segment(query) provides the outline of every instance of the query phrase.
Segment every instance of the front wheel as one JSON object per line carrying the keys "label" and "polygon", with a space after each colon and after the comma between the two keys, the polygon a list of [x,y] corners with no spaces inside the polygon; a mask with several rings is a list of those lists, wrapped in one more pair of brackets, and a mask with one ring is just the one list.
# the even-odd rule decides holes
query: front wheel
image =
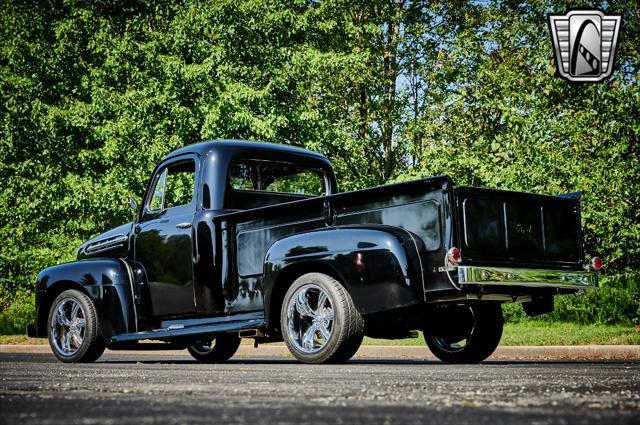
{"label": "front wheel", "polygon": [[64,363],[92,362],[98,359],[105,350],[105,345],[100,334],[100,325],[94,304],[86,294],[77,290],[68,290],[61,293],[53,302],[48,317],[49,328],[48,333],[49,342],[54,355]]}
{"label": "front wheel", "polygon": [[489,357],[497,348],[503,332],[503,317],[500,304],[496,303],[475,303],[477,304],[449,306],[434,312],[428,318],[424,332],[425,340],[432,353],[441,360],[448,363],[478,363]]}
{"label": "front wheel", "polygon": [[281,313],[281,326],[285,342],[292,354],[303,363],[334,363],[345,362],[355,354],[361,344],[364,333],[364,320],[356,308],[348,292],[338,281],[327,275],[319,273],[309,273],[300,277],[291,286],[284,297]]}
{"label": "front wheel", "polygon": [[236,352],[240,344],[240,338],[234,334],[221,334],[213,338],[208,338],[194,341],[187,349],[194,359],[204,363],[221,363],[226,361],[232,357]]}

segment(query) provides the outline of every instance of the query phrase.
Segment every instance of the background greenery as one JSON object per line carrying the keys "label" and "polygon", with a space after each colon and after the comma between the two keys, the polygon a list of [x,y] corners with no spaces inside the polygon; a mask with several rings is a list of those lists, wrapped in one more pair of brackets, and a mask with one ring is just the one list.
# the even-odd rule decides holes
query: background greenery
{"label": "background greenery", "polygon": [[[214,138],[246,138],[301,146],[324,153],[333,161],[343,191],[446,172],[458,183],[541,193],[583,192],[583,220],[586,252],[602,255],[607,265],[604,289],[580,297],[559,298],[556,312],[542,320],[637,324],[639,320],[640,219],[639,107],[640,14],[637,2],[479,1],[337,0],[81,1],[29,1],[1,0],[0,42],[0,332],[21,332],[30,312],[35,276],[45,266],[73,259],[75,248],[89,237],[130,219],[126,198],[141,195],[150,172],[161,156],[183,145]],[[600,84],[571,84],[556,76],[546,13],[564,13],[567,7],[599,7],[624,16],[613,77]],[[521,309],[508,307],[509,320],[522,320]]]}

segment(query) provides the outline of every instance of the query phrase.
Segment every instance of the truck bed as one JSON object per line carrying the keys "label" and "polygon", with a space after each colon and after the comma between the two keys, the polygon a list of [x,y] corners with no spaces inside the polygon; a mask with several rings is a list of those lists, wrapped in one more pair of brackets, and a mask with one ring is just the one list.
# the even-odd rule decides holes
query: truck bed
{"label": "truck bed", "polygon": [[443,266],[447,250],[453,245],[462,249],[463,264],[505,267],[522,267],[548,269],[578,269],[582,267],[579,202],[577,198],[541,195],[467,187],[456,187],[448,176],[439,176],[409,182],[284,203],[266,207],[224,214],[215,218],[223,232],[223,239],[236,251],[235,264],[228,264],[229,281],[237,282],[224,287],[225,297],[232,302],[231,310],[245,311],[260,308],[262,284],[263,262],[267,251],[273,243],[287,236],[328,226],[380,224],[402,228],[415,235],[418,242],[419,262],[422,270],[425,293],[452,290],[451,281],[438,269]]}

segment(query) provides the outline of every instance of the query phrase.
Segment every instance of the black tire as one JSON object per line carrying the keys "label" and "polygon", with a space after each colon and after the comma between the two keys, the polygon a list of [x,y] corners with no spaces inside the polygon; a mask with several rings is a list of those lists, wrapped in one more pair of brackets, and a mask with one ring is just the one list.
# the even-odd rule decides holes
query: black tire
{"label": "black tire", "polygon": [[[292,354],[300,361],[306,363],[339,363],[346,362],[356,353],[360,346],[364,335],[364,321],[361,315],[357,310],[348,292],[340,283],[330,276],[320,273],[309,273],[300,277],[293,283],[284,296],[281,312],[281,327],[284,340]],[[322,346],[313,352],[305,352],[295,341],[296,337],[289,327],[288,316],[289,308],[293,298],[304,288],[320,288],[326,295],[329,301],[332,312],[331,329],[331,335],[324,342]]]}
{"label": "black tire", "polygon": [[199,340],[188,346],[187,349],[193,358],[203,363],[221,363],[227,361],[236,353],[241,341],[238,335],[234,334],[220,334],[205,340]]}
{"label": "black tire", "polygon": [[[477,303],[469,305],[454,307],[460,310],[451,310],[444,314],[431,314],[424,330],[425,341],[430,350],[436,357],[445,362],[457,364],[466,363],[478,363],[489,357],[496,349],[502,336],[504,320],[500,303]],[[469,314],[469,320],[460,320],[455,323],[460,326],[458,330],[447,335],[440,332],[435,331],[438,322],[451,322],[452,316],[446,317],[453,314]],[[464,340],[464,345],[457,344]]]}
{"label": "black tire", "polygon": [[[105,349],[105,345],[101,334],[100,323],[94,303],[86,294],[78,290],[66,290],[56,297],[52,304],[49,312],[47,326],[49,343],[54,354],[60,361],[67,363],[86,363],[93,362],[99,358],[103,353]],[[78,320],[84,319],[84,327],[82,331],[78,331],[79,327],[72,325],[68,327],[56,320],[55,324],[53,323],[54,317],[60,307],[66,311],[68,306],[73,306],[76,302],[82,311],[78,313]],[[67,335],[71,332],[71,328],[76,333],[82,337],[82,342],[75,345],[73,352],[66,352],[63,341]]]}

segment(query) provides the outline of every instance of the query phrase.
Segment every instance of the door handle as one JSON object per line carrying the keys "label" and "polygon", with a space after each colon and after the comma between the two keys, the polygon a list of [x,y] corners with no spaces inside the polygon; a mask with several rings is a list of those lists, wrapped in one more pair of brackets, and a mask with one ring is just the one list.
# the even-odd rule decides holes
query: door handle
{"label": "door handle", "polygon": [[187,222],[183,223],[180,223],[176,224],[176,228],[185,229],[189,228],[193,225],[191,224],[193,223]]}

